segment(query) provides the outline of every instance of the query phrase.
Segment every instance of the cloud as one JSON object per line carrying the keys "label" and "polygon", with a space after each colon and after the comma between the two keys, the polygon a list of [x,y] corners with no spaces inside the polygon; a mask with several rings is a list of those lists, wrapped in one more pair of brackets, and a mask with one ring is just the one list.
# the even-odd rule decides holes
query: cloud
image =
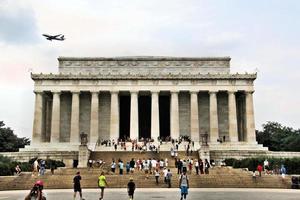
{"label": "cloud", "polygon": [[24,6],[13,3],[9,1],[5,1],[0,4],[0,42],[7,44],[18,45],[27,45],[39,42],[38,32],[36,24],[36,19],[33,10],[29,7]]}

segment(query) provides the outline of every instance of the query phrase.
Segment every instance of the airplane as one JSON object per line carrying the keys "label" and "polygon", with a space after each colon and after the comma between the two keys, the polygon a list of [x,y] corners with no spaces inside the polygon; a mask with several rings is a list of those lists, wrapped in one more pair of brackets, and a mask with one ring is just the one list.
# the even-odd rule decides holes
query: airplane
{"label": "airplane", "polygon": [[52,35],[45,34],[41,34],[45,37],[47,38],[45,39],[52,41],[53,40],[57,40],[61,41],[65,40],[64,35],[60,34],[52,36]]}

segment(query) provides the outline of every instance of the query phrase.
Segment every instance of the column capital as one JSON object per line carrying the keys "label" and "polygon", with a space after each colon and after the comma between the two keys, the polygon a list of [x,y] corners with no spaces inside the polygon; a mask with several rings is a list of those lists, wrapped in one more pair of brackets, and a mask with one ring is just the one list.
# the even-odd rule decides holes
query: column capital
{"label": "column capital", "polygon": [[190,92],[189,90],[190,94],[194,94],[194,93],[198,94],[199,92],[199,90],[190,90]]}
{"label": "column capital", "polygon": [[40,94],[43,93],[43,90],[34,90],[32,91],[36,94]]}
{"label": "column capital", "polygon": [[150,90],[151,94],[156,93],[160,93],[160,90],[151,90],[151,92]]}
{"label": "column capital", "polygon": [[237,90],[227,90],[228,95],[229,94],[233,94],[237,92]]}
{"label": "column capital", "polygon": [[73,94],[80,94],[80,90],[71,90],[70,92]]}
{"label": "column capital", "polygon": [[218,93],[219,90],[209,90],[208,93],[210,94],[214,94]]}
{"label": "column capital", "polygon": [[93,94],[99,94],[101,92],[98,90],[90,90],[90,93]]}
{"label": "column capital", "polygon": [[178,90],[170,90],[171,94],[177,94],[181,91]]}
{"label": "column capital", "polygon": [[50,91],[54,94],[56,94],[60,95],[61,93],[61,91],[59,90],[52,90]]}
{"label": "column capital", "polygon": [[130,90],[130,94],[138,94],[139,92],[139,90]]}
{"label": "column capital", "polygon": [[119,90],[110,90],[110,93],[113,94],[118,94],[119,92]]}
{"label": "column capital", "polygon": [[254,92],[254,90],[247,90],[246,89],[245,94],[253,94]]}

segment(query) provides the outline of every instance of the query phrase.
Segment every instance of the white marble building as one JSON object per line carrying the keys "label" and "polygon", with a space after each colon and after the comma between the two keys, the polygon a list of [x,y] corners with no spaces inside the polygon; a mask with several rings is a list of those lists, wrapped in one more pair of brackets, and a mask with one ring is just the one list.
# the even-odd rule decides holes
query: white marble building
{"label": "white marble building", "polygon": [[[81,131],[88,134],[88,141],[91,146],[100,140],[113,139],[129,137],[133,139],[167,137],[177,138],[181,135],[190,136],[196,143],[201,140],[201,135],[207,132],[211,148],[225,148],[233,150],[244,147],[248,149],[256,149],[260,146],[256,143],[253,101],[254,83],[257,74],[230,74],[230,57],[133,57],[87,58],[59,57],[59,74],[32,74],[31,76],[34,81],[35,105],[33,130],[31,146],[24,149],[46,148],[54,150],[71,149],[78,149]],[[226,141],[221,144],[218,140]]]}

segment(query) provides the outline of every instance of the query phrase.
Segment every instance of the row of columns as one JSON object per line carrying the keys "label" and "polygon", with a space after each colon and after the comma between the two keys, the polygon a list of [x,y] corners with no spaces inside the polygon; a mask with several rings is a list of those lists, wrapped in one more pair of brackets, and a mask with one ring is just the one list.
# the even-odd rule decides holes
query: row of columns
{"label": "row of columns", "polygon": [[[217,98],[217,91],[209,91],[209,99],[210,133],[209,135],[210,143],[216,143],[219,137],[218,117]],[[232,142],[238,142],[238,137],[237,114],[235,91],[228,91],[228,108],[229,130],[229,140]],[[256,143],[255,128],[252,91],[246,91],[246,111],[245,115],[246,127],[246,139],[248,143]],[[55,143],[59,143],[60,127],[60,92],[54,91],[53,96],[51,131],[50,142]],[[72,97],[70,139],[71,143],[79,143],[79,97],[80,91],[76,91],[72,93]],[[98,139],[99,91],[91,91],[91,109],[90,132],[90,142],[95,143]],[[199,132],[198,91],[191,91],[190,102],[191,108],[190,112],[191,126],[191,139],[194,141],[200,141]],[[37,143],[41,142],[42,130],[42,101],[43,97],[41,92],[35,92],[36,94],[34,119],[32,143]],[[117,139],[119,136],[119,104],[118,91],[111,91],[111,105],[110,128],[110,137]],[[172,138],[178,138],[180,134],[179,125],[179,104],[178,95],[179,91],[171,91],[171,111],[170,130]],[[138,118],[138,91],[131,91],[130,114],[130,139],[137,139],[139,127]],[[151,137],[155,139],[159,137],[159,91],[152,91],[151,94],[152,98],[151,105]]]}

